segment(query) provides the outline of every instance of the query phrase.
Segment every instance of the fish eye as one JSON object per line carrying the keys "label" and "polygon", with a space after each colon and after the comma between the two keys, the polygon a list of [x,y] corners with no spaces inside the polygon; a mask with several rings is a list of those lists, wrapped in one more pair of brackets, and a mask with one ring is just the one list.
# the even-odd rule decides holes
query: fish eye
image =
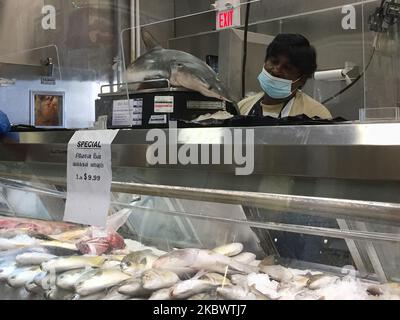
{"label": "fish eye", "polygon": [[132,265],[132,263],[131,262],[127,262],[126,265],[127,267],[128,265],[128,267]]}

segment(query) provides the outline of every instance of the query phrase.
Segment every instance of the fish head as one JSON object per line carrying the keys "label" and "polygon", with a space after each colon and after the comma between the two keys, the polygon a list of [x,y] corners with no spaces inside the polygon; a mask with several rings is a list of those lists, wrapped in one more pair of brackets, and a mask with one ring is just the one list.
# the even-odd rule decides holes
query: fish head
{"label": "fish head", "polygon": [[136,59],[132,64],[128,66],[123,75],[123,81],[127,83],[137,83],[136,87],[133,88],[137,90],[142,89],[148,89],[143,87],[143,84],[139,85],[139,84],[149,80],[166,79],[170,79],[170,67],[168,61],[165,62],[164,49],[157,47],[141,56]]}
{"label": "fish head", "polygon": [[171,75],[171,85],[186,88],[200,93],[207,97],[215,98],[224,101],[231,101],[227,92],[222,83],[214,71],[199,59],[191,59],[174,59],[170,61]]}
{"label": "fish head", "polygon": [[158,257],[152,254],[152,250],[144,250],[142,251],[135,252],[126,256],[121,262],[120,266],[122,271],[134,275],[139,274],[151,268],[154,262]]}

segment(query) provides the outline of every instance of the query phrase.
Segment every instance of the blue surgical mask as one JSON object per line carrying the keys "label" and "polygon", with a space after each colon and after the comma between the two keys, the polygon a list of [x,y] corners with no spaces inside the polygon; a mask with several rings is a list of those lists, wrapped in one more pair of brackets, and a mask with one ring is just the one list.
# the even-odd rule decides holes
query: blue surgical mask
{"label": "blue surgical mask", "polygon": [[274,99],[284,99],[289,97],[295,92],[292,89],[293,84],[300,80],[302,77],[295,81],[278,78],[273,76],[267,71],[266,71],[264,67],[258,78],[262,89],[268,96]]}

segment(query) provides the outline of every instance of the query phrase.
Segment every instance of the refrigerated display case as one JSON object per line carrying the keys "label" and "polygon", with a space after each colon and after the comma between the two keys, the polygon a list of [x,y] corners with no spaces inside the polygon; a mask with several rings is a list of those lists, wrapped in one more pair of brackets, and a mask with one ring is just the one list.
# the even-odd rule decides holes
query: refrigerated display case
{"label": "refrigerated display case", "polygon": [[[109,246],[99,255],[107,261],[88,265],[95,270],[86,275],[86,280],[99,275],[95,271],[106,269],[104,262],[120,276],[130,265],[129,254],[150,250],[150,257],[145,255],[145,263],[127,278],[123,275],[119,282],[106,285],[101,290],[85,291],[73,286],[65,291],[57,287],[58,277],[69,269],[55,269],[55,285],[45,290],[32,285],[36,294],[26,292],[27,283],[12,286],[13,281],[1,284],[0,298],[37,299],[45,297],[52,299],[128,299],[132,298],[195,299],[398,299],[400,276],[400,234],[399,163],[400,151],[399,124],[363,124],[346,123],[338,125],[265,127],[245,128],[254,132],[254,173],[238,177],[235,165],[149,165],[145,155],[151,143],[145,140],[148,130],[120,130],[111,146],[113,174],[109,215],[122,214],[130,216],[117,232],[125,239],[126,248]],[[0,146],[0,201],[1,215],[10,219],[14,217],[51,221],[62,221],[65,205],[68,143],[75,131],[54,131],[50,132],[23,132],[3,140]],[[92,240],[85,226],[59,226],[55,235],[52,227],[43,234],[33,221],[23,221],[10,227],[0,224],[3,248],[10,248],[0,253],[1,272],[20,267],[13,264],[17,256],[29,253],[38,246],[48,254],[54,254],[54,247],[67,256],[87,254],[77,243]],[[239,128],[190,128],[177,130],[178,145],[209,145],[223,150],[224,134]],[[175,278],[157,290],[143,289],[125,294],[118,291],[123,285],[130,287],[134,278],[143,280],[154,268],[171,271],[178,275],[179,281]],[[182,292],[182,286],[193,280],[201,288]],[[43,265],[34,267],[37,276],[43,276],[42,271],[51,271]],[[80,234],[72,238],[63,237],[71,228]]]}

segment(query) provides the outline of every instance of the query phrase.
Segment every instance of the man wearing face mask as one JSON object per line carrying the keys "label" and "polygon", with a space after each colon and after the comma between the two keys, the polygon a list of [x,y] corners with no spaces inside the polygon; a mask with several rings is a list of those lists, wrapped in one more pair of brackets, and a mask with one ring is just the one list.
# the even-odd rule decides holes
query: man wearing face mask
{"label": "man wearing face mask", "polygon": [[290,116],[306,115],[311,118],[316,117],[323,119],[329,119],[333,118],[327,108],[300,90],[311,76],[312,77],[317,68],[316,57],[316,52],[314,48],[304,36],[297,34],[279,34],[268,47],[265,63],[261,73],[258,78],[263,92],[242,100],[238,105],[242,115],[269,116],[276,118],[284,118]]}

